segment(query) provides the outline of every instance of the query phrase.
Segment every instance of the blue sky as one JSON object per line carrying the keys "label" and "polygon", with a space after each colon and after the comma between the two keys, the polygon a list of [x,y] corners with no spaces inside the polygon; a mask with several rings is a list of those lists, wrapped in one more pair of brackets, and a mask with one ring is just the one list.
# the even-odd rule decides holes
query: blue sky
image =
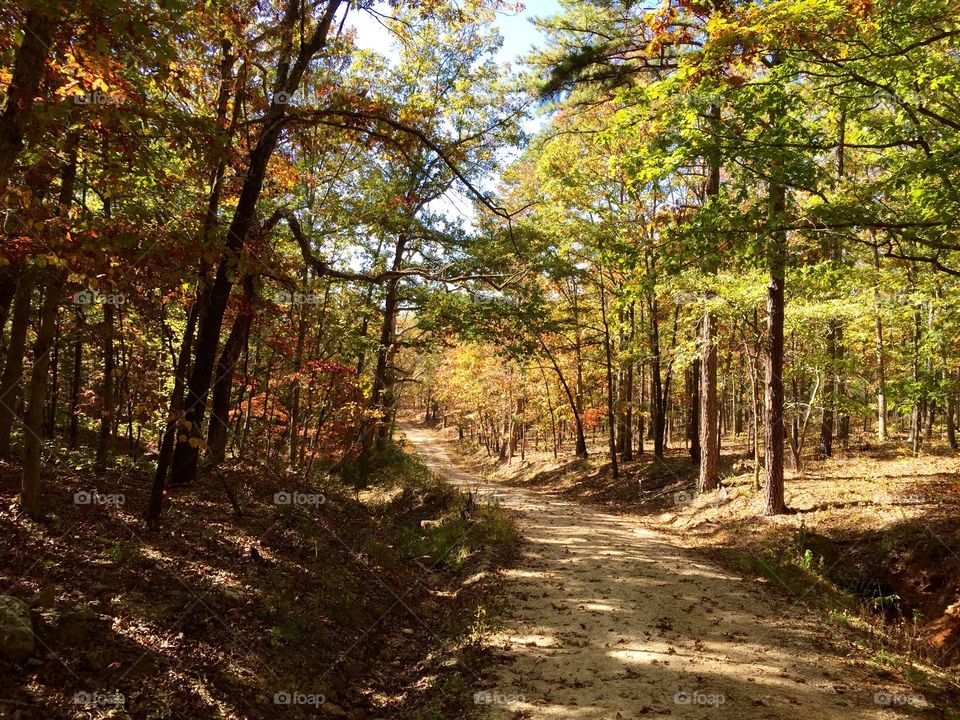
{"label": "blue sky", "polygon": [[557,0],[532,0],[522,12],[518,14],[498,13],[497,24],[504,39],[504,45],[499,54],[501,61],[514,61],[518,55],[524,55],[534,46],[541,44],[542,34],[530,20],[535,16],[548,17],[558,13],[561,9]]}

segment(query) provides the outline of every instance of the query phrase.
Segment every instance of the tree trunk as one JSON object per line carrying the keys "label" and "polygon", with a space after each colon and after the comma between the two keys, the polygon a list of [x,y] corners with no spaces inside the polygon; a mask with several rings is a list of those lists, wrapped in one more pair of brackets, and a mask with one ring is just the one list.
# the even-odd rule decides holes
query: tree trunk
{"label": "tree trunk", "polygon": [[698,486],[700,492],[709,492],[719,487],[719,429],[717,423],[718,412],[717,401],[717,349],[713,330],[714,319],[711,313],[705,312],[701,319],[701,371],[700,380],[701,384],[700,397],[700,462]]}
{"label": "tree trunk", "polygon": [[[826,380],[824,384],[823,407],[818,453],[821,458],[832,457],[835,433],[840,442],[845,442],[845,415],[840,415],[837,421],[841,406],[838,401],[843,396],[844,389],[839,367],[843,354],[843,327],[837,318],[829,318],[827,322],[826,335],[828,362],[825,371]],[[839,116],[838,143],[836,155],[837,178],[842,181],[844,176],[846,113],[842,108]],[[832,237],[827,240],[827,254],[831,262],[839,265],[843,256],[841,243]]]}
{"label": "tree trunk", "polygon": [[689,400],[688,406],[687,429],[687,438],[689,442],[689,453],[692,460],[699,463],[701,454],[700,431],[700,425],[701,399],[700,395],[701,383],[701,362],[700,358],[694,358],[690,370],[686,375]]}
{"label": "tree trunk", "polygon": [[174,374],[174,384],[169,403],[170,412],[160,444],[156,470],[146,515],[148,529],[156,531],[159,527],[163,502],[163,497],[173,452],[176,435],[180,422],[180,416],[183,406],[183,396],[192,343],[199,313],[199,298],[191,307],[188,316]]}
{"label": "tree trunk", "polygon": [[95,458],[95,469],[101,473],[105,471],[109,460],[109,448],[112,431],[115,408],[114,373],[115,368],[114,349],[114,310],[112,304],[106,303],[103,307],[103,378],[101,388],[101,420]]}
{"label": "tree trunk", "polygon": [[55,330],[51,353],[51,375],[45,417],[42,427],[42,436],[49,439],[55,439],[59,391],[59,346],[61,335],[61,325],[58,313],[55,323]]}
{"label": "tree trunk", "polygon": [[9,311],[14,299],[19,280],[25,271],[20,263],[0,267],[0,345],[2,345]]}
{"label": "tree trunk", "polygon": [[[707,293],[707,306],[701,319],[700,348],[699,408],[698,416],[699,428],[699,451],[698,456],[700,461],[698,487],[702,493],[719,487],[719,448],[717,358],[717,353],[715,333],[715,322],[709,305],[714,293]],[[705,195],[708,202],[719,198],[721,177],[721,155],[719,149],[714,149],[707,158],[707,176],[705,186]],[[719,135],[721,115],[720,106],[713,103],[709,110],[710,125],[714,133]],[[710,271],[718,260],[712,256]],[[715,245],[712,252],[717,253],[718,249]]]}
{"label": "tree trunk", "polygon": [[3,374],[0,380],[0,455],[9,454],[11,434],[23,371],[23,362],[35,277],[33,273],[28,271],[21,274],[16,290],[11,321],[10,341],[7,350],[7,355]]}
{"label": "tree trunk", "polygon": [[[849,438],[849,416],[846,403],[846,385],[843,373],[843,360],[845,355],[844,342],[844,329],[842,321],[834,317],[831,321],[832,343],[832,371],[836,381],[835,399],[831,400],[837,420],[837,439],[842,449],[847,447]],[[842,182],[845,175],[846,106],[842,103],[839,117],[838,140],[836,155],[837,179]],[[831,259],[839,266],[843,264],[843,244],[835,238],[831,238]],[[829,448],[832,454],[832,442]]]}
{"label": "tree trunk", "polygon": [[617,458],[616,440],[615,433],[616,421],[614,407],[614,391],[613,380],[611,338],[607,313],[605,285],[602,268],[600,268],[600,283],[601,317],[604,329],[604,343],[606,366],[607,394],[607,417],[609,454],[611,466],[611,472],[613,479],[617,479],[619,475],[619,468]]}
{"label": "tree trunk", "polygon": [[[913,453],[918,455],[922,444],[922,426],[924,398],[918,396],[914,401],[911,413],[911,444]],[[920,347],[922,335],[922,323],[919,309],[915,309],[914,314],[914,323],[912,369],[914,382],[918,388],[922,386],[922,382],[920,366]],[[910,289],[915,291],[915,286]]]}
{"label": "tree trunk", "polygon": [[639,389],[638,409],[637,418],[637,437],[638,439],[637,452],[639,456],[643,456],[645,452],[645,448],[644,444],[645,438],[645,430],[646,396],[647,386],[645,374],[645,366],[641,363],[639,366],[639,381],[638,385]]}
{"label": "tree trunk", "polygon": [[[884,442],[887,438],[887,410],[885,353],[884,348],[884,336],[882,316],[882,303],[878,285],[874,291],[876,353],[878,372],[877,401],[877,438],[879,442]],[[877,274],[877,284],[880,280],[880,258],[878,245],[874,244],[873,250],[874,264]]]}
{"label": "tree trunk", "polygon": [[[39,434],[43,420],[44,400],[51,354],[60,302],[68,276],[64,269],[50,268],[48,274],[36,336],[24,424],[22,467],[21,507],[31,518],[38,519],[42,516],[40,485],[42,442]],[[77,172],[77,161],[79,137],[71,133],[66,142],[67,162],[61,174],[61,185],[58,203],[59,216],[64,223],[68,223],[69,209],[72,204]]]}
{"label": "tree trunk", "polygon": [[955,451],[959,449],[956,431],[956,395],[952,387],[948,388],[946,403],[945,416],[947,440],[950,447]]}
{"label": "tree trunk", "polygon": [[577,458],[586,459],[588,455],[581,411],[579,407],[579,399],[570,387],[556,358],[549,348],[535,327],[527,327],[540,346],[544,354],[550,362],[557,376],[573,414],[576,439],[576,446],[575,450]]}
{"label": "tree trunk", "polygon": [[[784,498],[784,386],[783,382],[784,348],[785,281],[786,235],[782,230],[770,233],[768,253],[769,282],[767,296],[767,344],[765,378],[765,515],[782,514],[786,509]],[[786,193],[784,186],[775,184],[770,187],[771,223],[778,224],[785,213]]]}
{"label": "tree trunk", "polygon": [[27,396],[27,409],[24,421],[21,502],[21,509],[33,519],[40,520],[42,513],[40,482],[42,444],[40,434],[43,417],[45,394],[49,368],[49,357],[53,342],[57,312],[64,288],[66,277],[62,270],[55,269],[50,271],[44,294],[39,326],[34,347],[34,359]]}
{"label": "tree trunk", "polygon": [[662,375],[661,343],[660,339],[658,313],[658,304],[656,298],[651,296],[648,300],[650,315],[650,332],[649,339],[651,351],[651,368],[650,372],[651,382],[651,424],[653,429],[654,457],[659,460],[663,460],[666,444],[668,401],[668,389]]}
{"label": "tree trunk", "polygon": [[221,352],[218,362],[211,403],[211,415],[207,439],[207,449],[210,460],[215,466],[224,462],[229,428],[229,412],[231,405],[232,384],[236,365],[248,341],[253,318],[253,305],[255,301],[255,288],[252,276],[246,276],[243,282],[245,291],[243,305],[239,311],[227,340]]}
{"label": "tree trunk", "polygon": [[578,458],[587,458],[587,448],[582,420],[584,409],[584,391],[582,345],[582,328],[579,317],[578,288],[575,281],[573,291],[573,310],[575,338],[574,351],[576,378],[576,392],[574,412],[576,425],[576,442],[575,451]]}
{"label": "tree trunk", "polygon": [[300,427],[301,385],[299,375],[302,369],[306,328],[306,306],[301,304],[299,316],[297,340],[294,361],[294,369],[296,376],[291,385],[291,404],[289,428],[289,462],[292,467],[297,461],[298,446]]}
{"label": "tree trunk", "polygon": [[[634,384],[634,364],[628,353],[623,363],[624,383],[622,395],[623,404],[621,432],[622,436],[621,451],[621,458],[624,462],[633,460],[633,406]],[[633,348],[636,330],[635,325],[635,304],[631,302],[628,310],[629,324],[628,348]]]}
{"label": "tree trunk", "polygon": [[761,489],[760,475],[761,467],[759,432],[760,428],[760,399],[758,358],[752,355],[749,358],[750,368],[751,418],[750,438],[754,463],[753,482],[753,487],[756,491]]}
{"label": "tree trunk", "polygon": [[[71,386],[69,435],[69,445],[71,449],[75,448],[78,442],[79,426],[79,399],[82,382],[82,369],[83,343],[78,330],[76,339],[74,343],[73,368]],[[79,315],[76,322],[79,326]]]}
{"label": "tree trunk", "polygon": [[273,98],[264,118],[258,139],[249,156],[247,170],[228,231],[224,250],[213,283],[204,294],[203,316],[198,329],[194,365],[188,382],[183,425],[186,432],[181,435],[185,440],[177,442],[172,463],[173,483],[180,484],[192,482],[196,475],[199,446],[189,441],[196,437],[203,422],[224,315],[233,283],[231,279],[242,248],[252,228],[268,165],[282,130],[286,104],[277,97],[281,92],[289,94],[296,92],[310,59],[325,45],[331,22],[342,0],[327,0],[323,15],[309,42],[301,44],[295,64],[291,67],[293,43],[292,36],[302,5],[299,0],[288,0],[280,30],[285,39],[279,63]]}
{"label": "tree trunk", "polygon": [[[365,442],[365,452],[372,450],[379,452],[386,450],[389,440],[395,400],[394,392],[395,376],[392,366],[395,344],[396,322],[399,305],[399,278],[394,277],[387,281],[386,286],[380,338],[377,355],[377,360],[371,392],[371,406],[380,414]],[[397,238],[391,270],[400,271],[407,243],[407,235],[401,232]]]}
{"label": "tree trunk", "polygon": [[5,102],[0,113],[0,195],[4,191],[16,160],[23,147],[23,138],[41,82],[54,33],[58,20],[38,9],[31,9],[26,16],[22,31],[22,41],[16,53],[11,80],[7,88]]}
{"label": "tree trunk", "polygon": [[[252,422],[252,403],[255,386],[251,385],[249,392],[247,392],[247,399],[244,416],[244,420],[240,442],[240,450],[239,455],[241,458],[245,454]],[[261,352],[260,345],[257,343],[254,359],[253,375],[245,372],[245,376],[254,378],[259,377],[261,364]]]}
{"label": "tree trunk", "polygon": [[821,458],[831,457],[832,453],[834,430],[834,407],[836,396],[836,385],[835,364],[837,360],[837,322],[831,319],[827,326],[826,336],[828,357],[828,364],[825,370],[826,380],[824,384],[823,405],[818,453]]}

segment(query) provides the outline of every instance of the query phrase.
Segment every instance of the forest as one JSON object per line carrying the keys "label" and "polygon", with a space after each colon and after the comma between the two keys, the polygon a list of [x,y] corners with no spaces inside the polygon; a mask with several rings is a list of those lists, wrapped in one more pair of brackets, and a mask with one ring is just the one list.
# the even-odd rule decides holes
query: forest
{"label": "forest", "polygon": [[566,718],[701,717],[960,718],[960,5],[947,0],[227,0],[6,0],[0,8],[0,718],[21,718]]}

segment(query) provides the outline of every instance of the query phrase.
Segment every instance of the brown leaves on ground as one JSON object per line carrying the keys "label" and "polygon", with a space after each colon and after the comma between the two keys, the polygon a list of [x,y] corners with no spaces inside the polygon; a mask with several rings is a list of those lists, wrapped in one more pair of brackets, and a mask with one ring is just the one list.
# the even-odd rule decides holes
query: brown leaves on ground
{"label": "brown leaves on ground", "polygon": [[[240,490],[244,514],[236,518],[218,480],[202,479],[195,487],[172,490],[161,534],[147,534],[141,520],[151,479],[146,473],[113,471],[95,479],[88,474],[60,472],[43,477],[48,521],[36,524],[15,513],[20,471],[13,464],[0,464],[0,529],[10,550],[0,557],[0,592],[32,601],[38,651],[23,664],[0,661],[0,705],[23,720],[88,717],[90,713],[135,718],[217,718],[261,720],[333,714],[351,718],[397,712],[412,701],[411,685],[430,671],[438,678],[462,671],[473,650],[456,646],[460,625],[450,617],[466,613],[490,587],[482,582],[461,593],[453,592],[463,579],[437,569],[426,569],[400,551],[401,518],[377,512],[334,488],[326,488],[316,504],[275,505],[274,494],[282,491],[319,494],[318,490],[252,466],[225,471],[229,483]],[[443,507],[424,505],[424,497],[407,497],[402,513],[440,513]],[[95,492],[101,497],[112,496],[115,502],[75,502],[75,493]],[[431,663],[447,664],[440,673]]]}

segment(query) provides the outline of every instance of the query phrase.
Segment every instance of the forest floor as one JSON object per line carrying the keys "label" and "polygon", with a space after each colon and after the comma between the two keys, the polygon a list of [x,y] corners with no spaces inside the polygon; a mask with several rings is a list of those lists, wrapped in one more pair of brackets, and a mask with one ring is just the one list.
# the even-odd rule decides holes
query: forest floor
{"label": "forest floor", "polygon": [[[141,517],[149,489],[149,460],[99,474],[64,450],[56,469],[43,477],[47,517],[38,524],[15,512],[20,467],[0,461],[0,591],[30,604],[35,640],[34,653],[17,661],[0,658],[0,719],[49,720],[92,718],[263,720],[306,717],[435,719],[458,716],[471,703],[478,670],[490,658],[478,641],[496,610],[496,569],[511,559],[517,539],[508,516],[495,508],[465,508],[466,496],[433,478],[422,464],[399,452],[375,486],[359,491],[339,486],[313,486],[259,464],[227,468],[222,478],[237,490],[244,515],[236,517],[220,483],[208,476],[192,487],[172,490],[161,533],[146,533]],[[300,493],[301,503],[277,503],[276,492]]]}
{"label": "forest floor", "polygon": [[[602,460],[558,462],[542,454],[503,464],[456,440],[456,430],[438,431],[408,424],[403,429],[434,472],[517,511],[524,543],[521,561],[506,573],[510,604],[503,629],[489,640],[499,655],[499,669],[488,677],[482,717],[614,719],[647,716],[753,718],[953,718],[957,695],[949,673],[922,660],[922,653],[903,644],[921,643],[919,622],[864,621],[863,604],[889,614],[901,601],[884,586],[880,590],[881,602],[853,604],[856,596],[838,591],[827,570],[839,566],[865,566],[893,556],[908,565],[908,549],[883,545],[876,532],[892,525],[909,527],[888,542],[903,543],[923,528],[936,534],[950,529],[919,520],[932,511],[915,486],[920,482],[926,493],[942,493],[956,467],[939,458],[924,473],[914,458],[877,458],[878,467],[863,480],[847,476],[854,463],[834,462],[817,469],[836,480],[788,477],[788,503],[802,511],[776,520],[760,518],[750,472],[740,472],[730,457],[725,463],[725,490],[698,498],[692,494],[692,462],[676,452],[661,465],[645,459],[628,464],[622,477],[614,481]],[[868,508],[856,498],[869,491]],[[924,543],[925,549],[950,542]]]}

